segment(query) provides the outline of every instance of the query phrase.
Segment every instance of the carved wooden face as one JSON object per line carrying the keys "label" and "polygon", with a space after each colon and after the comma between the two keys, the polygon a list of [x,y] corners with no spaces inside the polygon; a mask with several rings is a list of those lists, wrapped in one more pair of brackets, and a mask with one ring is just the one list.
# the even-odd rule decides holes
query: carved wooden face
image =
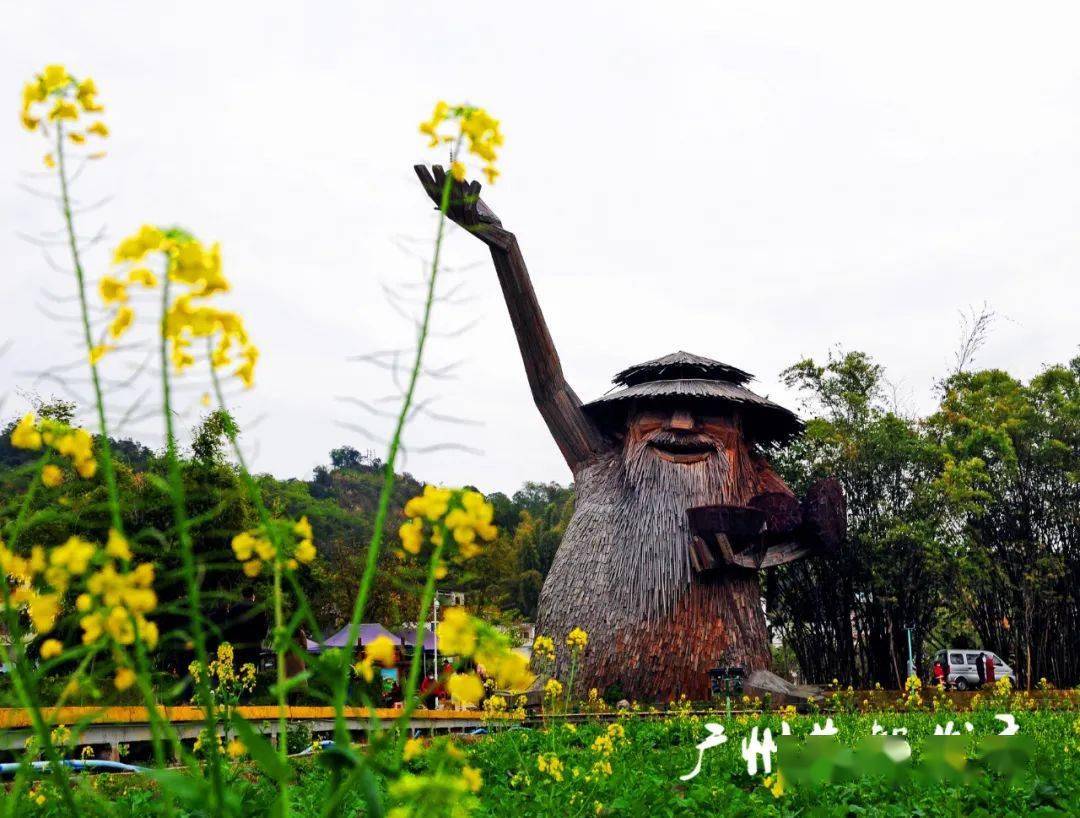
{"label": "carved wooden face", "polygon": [[690,407],[652,408],[639,411],[631,416],[628,423],[627,433],[630,444],[643,444],[657,456],[669,462],[687,464],[700,462],[714,454],[722,453],[733,447],[740,434],[733,418],[696,412]]}

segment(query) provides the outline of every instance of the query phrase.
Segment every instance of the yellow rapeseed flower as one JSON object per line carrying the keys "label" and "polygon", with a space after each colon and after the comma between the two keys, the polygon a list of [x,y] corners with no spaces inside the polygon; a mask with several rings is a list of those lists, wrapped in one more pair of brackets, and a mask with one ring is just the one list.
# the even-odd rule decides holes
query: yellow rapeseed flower
{"label": "yellow rapeseed flower", "polygon": [[49,119],[54,121],[65,120],[77,120],[79,113],[78,108],[72,103],[64,99],[57,99],[49,113]]}
{"label": "yellow rapeseed flower", "polygon": [[233,537],[231,544],[236,559],[243,562],[251,559],[254,553],[255,537],[249,532],[242,532]]}
{"label": "yellow rapeseed flower", "polygon": [[305,564],[311,563],[317,555],[316,549],[313,543],[310,539],[305,539],[298,544],[295,551],[295,559],[299,562]]}
{"label": "yellow rapeseed flower", "polygon": [[386,635],[380,635],[370,643],[364,647],[365,658],[382,665],[385,667],[393,667],[396,657],[396,649],[394,644]]}
{"label": "yellow rapeseed flower", "polygon": [[257,555],[262,561],[271,561],[277,556],[277,548],[269,540],[262,537],[256,537],[254,543],[254,548]]}
{"label": "yellow rapeseed flower", "polygon": [[372,660],[369,657],[361,661],[357,662],[353,665],[354,673],[364,679],[365,682],[370,683],[374,677],[374,669]]}
{"label": "yellow rapeseed flower", "polygon": [[44,155],[43,162],[47,168],[52,169],[56,169],[56,162],[54,157],[51,152]]}
{"label": "yellow rapeseed flower", "polygon": [[464,766],[461,771],[462,780],[464,781],[468,790],[474,793],[479,792],[482,787],[482,776],[479,770],[468,766]]}
{"label": "yellow rapeseed flower", "polygon": [[160,229],[151,225],[143,225],[138,232],[122,240],[114,252],[114,263],[118,264],[127,261],[135,262],[143,259],[147,254],[162,249],[165,243],[165,235]]}
{"label": "yellow rapeseed flower", "polygon": [[453,673],[447,683],[447,690],[451,697],[452,701],[472,705],[477,704],[484,696],[484,687],[478,676],[473,673]]}
{"label": "yellow rapeseed flower", "polygon": [[35,629],[38,634],[44,634],[50,632],[54,626],[59,613],[60,603],[60,595],[56,593],[48,593],[44,594],[34,594],[29,600],[27,606],[27,612]]}
{"label": "yellow rapeseed flower", "polygon": [[43,484],[50,488],[54,488],[60,485],[63,481],[63,472],[59,467],[53,464],[48,464],[42,468],[41,479]]}
{"label": "yellow rapeseed flower", "polygon": [[262,562],[256,558],[243,563],[243,571],[246,576],[250,578],[255,578],[261,573],[262,567]]}
{"label": "yellow rapeseed flower", "polygon": [[98,465],[96,460],[90,458],[76,461],[74,465],[77,472],[83,479],[89,479],[93,477],[96,472]]}
{"label": "yellow rapeseed flower", "polygon": [[152,271],[144,267],[139,267],[129,271],[127,279],[127,284],[139,284],[148,289],[156,287],[157,283],[157,278]]}
{"label": "yellow rapeseed flower", "polygon": [[228,743],[226,750],[227,753],[230,758],[237,759],[245,755],[247,751],[243,742],[236,738],[234,738]]}
{"label": "yellow rapeseed flower", "polygon": [[445,609],[443,621],[438,624],[437,629],[438,644],[440,651],[446,655],[453,656],[470,657],[476,649],[477,641],[476,627],[471,618],[463,608],[457,607]]}
{"label": "yellow rapeseed flower", "polygon": [[402,548],[407,552],[414,555],[419,554],[423,543],[423,521],[419,518],[415,518],[399,526],[399,533],[402,543]]}
{"label": "yellow rapeseed flower", "polygon": [[63,644],[59,640],[50,638],[43,642],[40,649],[40,657],[44,660],[48,660],[60,655],[63,651]]}
{"label": "yellow rapeseed flower", "polygon": [[418,738],[411,738],[406,741],[403,750],[403,759],[407,762],[418,756],[423,752],[424,746],[423,741]]}
{"label": "yellow rapeseed flower", "polygon": [[70,83],[71,78],[66,69],[62,64],[50,64],[45,66],[42,72],[41,77],[44,87],[46,93],[50,93],[65,86]]}
{"label": "yellow rapeseed flower", "polygon": [[74,144],[79,145],[85,144],[86,138],[84,134],[76,131],[68,132],[68,137],[70,141]]}
{"label": "yellow rapeseed flower", "polygon": [[556,659],[556,650],[554,642],[551,637],[543,635],[538,635],[534,640],[532,651],[534,655],[552,661]]}
{"label": "yellow rapeseed flower", "polygon": [[586,646],[588,641],[588,635],[582,628],[574,627],[567,636],[567,644],[572,650],[577,651],[583,650]]}
{"label": "yellow rapeseed flower", "polygon": [[113,320],[109,325],[108,330],[109,334],[112,338],[117,339],[127,331],[133,323],[134,317],[134,311],[129,307],[125,305],[118,310]]}
{"label": "yellow rapeseed flower", "polygon": [[99,112],[105,109],[96,102],[96,96],[98,92],[95,82],[92,78],[88,77],[77,84],[77,99],[86,112]]}
{"label": "yellow rapeseed flower", "polygon": [[544,690],[545,697],[553,699],[557,698],[562,695],[564,687],[557,679],[552,678],[545,683]]}
{"label": "yellow rapeseed flower", "polygon": [[136,680],[135,672],[129,668],[124,667],[118,669],[114,678],[114,685],[118,691],[122,691],[126,690],[132,686]]}
{"label": "yellow rapeseed flower", "polygon": [[88,358],[91,365],[96,365],[104,358],[107,353],[115,349],[114,345],[104,344],[92,346],[89,352]]}
{"label": "yellow rapeseed flower", "polygon": [[546,754],[540,754],[537,759],[537,767],[539,771],[548,775],[554,780],[558,782],[563,781],[563,772],[565,768],[563,763],[555,753],[548,753]]}
{"label": "yellow rapeseed flower", "polygon": [[130,561],[133,556],[128,542],[124,536],[114,529],[110,528],[105,550],[108,555],[114,558],[126,561]]}
{"label": "yellow rapeseed flower", "polygon": [[[499,174],[496,168],[497,150],[504,143],[499,121],[490,116],[485,109],[467,105],[450,106],[444,101],[439,101],[436,105],[430,120],[420,122],[419,131],[429,138],[429,147],[436,147],[443,143],[466,142],[468,151],[484,161],[483,171],[491,184]],[[466,171],[464,163],[459,160],[451,164],[450,174],[459,181],[465,181]],[[458,122],[457,134],[440,132],[441,125],[448,122]]]}
{"label": "yellow rapeseed flower", "polygon": [[36,427],[34,413],[27,413],[20,420],[11,433],[11,444],[16,448],[35,450],[40,449],[42,444],[42,436]]}
{"label": "yellow rapeseed flower", "polygon": [[99,283],[99,293],[104,303],[107,305],[114,303],[125,303],[129,300],[125,283],[111,276],[104,276]]}
{"label": "yellow rapeseed flower", "polygon": [[109,131],[106,125],[102,121],[97,121],[88,126],[87,131],[88,133],[92,133],[102,138],[109,136]]}
{"label": "yellow rapeseed flower", "polygon": [[614,744],[611,737],[605,734],[601,734],[595,738],[591,746],[592,751],[605,756],[611,755],[614,750]]}
{"label": "yellow rapeseed flower", "polygon": [[293,527],[293,532],[302,539],[313,539],[313,530],[305,514],[297,521]]}

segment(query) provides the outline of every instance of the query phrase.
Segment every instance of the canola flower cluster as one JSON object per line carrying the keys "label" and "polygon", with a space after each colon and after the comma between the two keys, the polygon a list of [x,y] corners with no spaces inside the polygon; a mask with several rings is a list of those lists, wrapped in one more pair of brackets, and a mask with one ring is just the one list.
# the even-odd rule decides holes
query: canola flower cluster
{"label": "canola flower cluster", "polygon": [[554,642],[551,637],[544,635],[537,635],[534,640],[532,651],[534,658],[542,659],[553,662],[556,658],[556,650]]}
{"label": "canola flower cluster", "polygon": [[579,652],[584,650],[588,642],[588,636],[586,632],[579,627],[575,627],[568,634],[566,642],[572,652]]}
{"label": "canola flower cluster", "polygon": [[514,710],[510,710],[508,698],[502,695],[492,695],[482,701],[482,709],[486,717],[502,716],[507,715],[515,719],[524,720],[527,715],[525,708],[527,697],[523,694],[516,697]]}
{"label": "canola flower cluster", "polygon": [[[387,818],[411,818],[437,814],[467,815],[470,810],[462,808],[459,802],[462,797],[479,792],[483,784],[481,772],[473,767],[463,766],[458,774],[440,771],[425,775],[406,773],[389,785],[388,792],[395,801],[403,802],[386,812]],[[448,813],[432,813],[438,806],[447,807],[452,805],[455,811]]]}
{"label": "canola flower cluster", "polygon": [[[426,485],[421,495],[411,498],[405,505],[405,514],[409,519],[398,528],[402,546],[397,552],[399,558],[405,559],[407,555],[419,556],[427,543],[442,548],[447,558],[456,562],[470,560],[482,552],[481,542],[492,542],[499,532],[493,522],[494,508],[479,492],[465,489],[452,489]],[[435,570],[437,579],[442,579],[447,573],[446,560],[441,558]]]}
{"label": "canola flower cluster", "polygon": [[[247,387],[253,386],[255,366],[259,356],[258,348],[252,343],[240,315],[207,304],[204,300],[230,289],[229,281],[223,276],[220,246],[217,242],[208,247],[188,232],[178,229],[143,225],[139,230],[123,239],[114,252],[113,264],[127,269],[125,274],[103,276],[99,284],[99,293],[104,304],[115,309],[107,331],[111,339],[117,340],[133,325],[135,314],[129,303],[128,288],[136,285],[150,290],[158,285],[158,277],[148,264],[148,257],[160,253],[164,273],[171,282],[185,285],[188,289],[170,304],[162,328],[164,336],[170,344],[173,365],[179,373],[195,364],[196,359],[191,350],[194,339],[204,339],[213,344],[209,362],[216,370],[235,366],[232,372]],[[91,360],[95,363],[115,347],[102,343],[91,350]]]}
{"label": "canola flower cluster", "polygon": [[551,777],[555,782],[562,782],[565,766],[556,753],[540,753],[537,758],[537,768],[539,772],[544,773]]}
{"label": "canola flower cluster", "polygon": [[[146,618],[157,606],[157,597],[153,589],[154,567],[150,562],[131,565],[133,557],[128,541],[117,530],[111,530],[104,549],[75,535],[47,552],[40,546],[34,546],[29,558],[14,554],[0,543],[0,570],[17,583],[9,596],[12,606],[25,609],[36,632],[41,636],[53,631],[62,608],[64,596],[81,581],[83,590],[75,600],[84,645],[94,645],[105,637],[116,647],[131,646],[138,638],[152,651],[160,639],[157,624]],[[114,682],[118,690],[128,689],[135,681],[134,671],[127,667],[125,655],[117,649],[115,655],[118,667]],[[63,654],[63,645],[58,639],[46,639],[40,647],[41,658],[48,660]]]}
{"label": "canola flower cluster", "polygon": [[[422,122],[419,127],[420,132],[429,138],[429,147],[435,147],[445,143],[457,145],[465,140],[469,152],[484,161],[482,170],[489,183],[494,183],[499,174],[495,164],[497,160],[497,149],[504,145],[499,121],[490,116],[485,109],[467,105],[450,105],[444,101],[438,101],[430,119]],[[466,171],[464,163],[455,158],[450,167],[451,175],[460,182],[465,181]],[[458,126],[456,133],[439,130],[456,122]]]}
{"label": "canola flower cluster", "polygon": [[[80,428],[74,428],[49,418],[36,419],[33,413],[26,413],[11,432],[11,444],[16,448],[27,450],[39,450],[45,445],[60,455],[69,459],[76,472],[85,479],[90,479],[96,474],[98,464],[93,451],[93,439],[89,432]],[[42,480],[49,488],[59,485],[63,479],[62,469],[50,463],[42,470]]]}
{"label": "canola flower cluster", "polygon": [[564,690],[564,687],[562,683],[556,679],[552,678],[545,683],[544,690],[544,696],[548,699],[558,699],[562,694]]}
{"label": "canola flower cluster", "polygon": [[905,694],[903,702],[907,707],[914,708],[920,707],[923,703],[923,699],[921,693],[922,683],[917,675],[911,675],[906,679],[904,689]]}
{"label": "canola flower cluster", "polygon": [[[16,582],[8,600],[17,609],[25,609],[36,632],[42,636],[52,631],[60,614],[64,596],[79,581],[84,589],[75,600],[84,645],[93,645],[106,636],[116,646],[130,646],[139,638],[151,651],[159,640],[158,625],[145,617],[157,607],[157,597],[153,590],[154,568],[151,563],[132,564],[133,556],[128,540],[111,528],[104,548],[75,535],[47,552],[42,546],[34,546],[29,557],[15,554],[0,543],[0,572]],[[17,448],[34,451],[46,446],[68,459],[80,477],[91,478],[97,471],[90,433],[47,418],[38,420],[30,413],[23,417],[12,431],[11,442]],[[135,677],[120,651],[116,651],[118,670],[113,683],[122,691],[134,683]],[[43,659],[48,660],[63,654],[63,643],[50,637],[41,644],[40,652]],[[42,481],[54,487],[62,480],[62,472],[52,463],[55,472],[42,469]]]}
{"label": "canola flower cluster", "polygon": [[[86,145],[89,137],[104,138],[109,135],[109,129],[99,117],[82,129],[78,128],[84,115],[98,115],[105,109],[97,100],[98,91],[94,80],[88,77],[80,81],[71,75],[62,64],[49,64],[24,85],[22,93],[21,120],[24,127],[32,131],[40,130],[47,135],[46,122],[56,123],[58,128],[63,128],[67,122],[66,135],[71,144]],[[44,156],[44,164],[51,169],[56,167],[56,158],[51,151]],[[104,152],[96,152],[88,155],[94,159],[104,157]]]}
{"label": "canola flower cluster", "polygon": [[[251,578],[259,576],[264,563],[271,563],[280,559],[284,568],[294,570],[301,564],[310,564],[318,554],[313,541],[313,531],[306,516],[302,516],[295,524],[287,522],[275,525],[273,536],[261,527],[235,535],[230,544],[237,560],[241,562],[245,575]],[[275,539],[280,544],[292,543],[282,552],[275,544]]]}
{"label": "canola flower cluster", "polygon": [[[626,740],[625,728],[619,722],[613,722],[607,725],[606,730],[598,735],[590,745],[591,752],[595,754],[596,758],[586,772],[576,765],[569,772],[573,779],[583,778],[588,783],[613,774],[611,760],[616,751]],[[536,764],[538,770],[557,782],[562,782],[566,773],[566,765],[555,752],[539,753]],[[577,733],[577,728],[571,722],[563,726],[567,731]]]}
{"label": "canola flower cluster", "polygon": [[[515,692],[523,691],[531,685],[535,677],[530,671],[526,657],[510,649],[507,638],[489,624],[469,615],[462,607],[447,608],[437,628],[438,647],[441,653],[461,660],[472,659],[487,676],[493,679],[499,689]],[[462,704],[475,705],[485,696],[485,688],[476,672],[453,673],[447,683],[447,688],[453,700]]]}
{"label": "canola flower cluster", "polygon": [[395,666],[397,657],[395,644],[387,636],[381,635],[372,640],[369,644],[364,646],[364,657],[353,665],[354,673],[368,683],[372,682],[374,678],[374,668],[376,664],[390,669]]}
{"label": "canola flower cluster", "polygon": [[407,765],[423,756],[425,772],[407,771],[399,778],[389,784],[388,791],[394,804],[386,813],[387,818],[426,818],[431,815],[447,815],[462,816],[470,814],[476,803],[472,796],[484,786],[481,771],[464,763],[466,756],[450,737],[426,742],[420,738],[409,738],[403,746],[403,760]]}
{"label": "canola flower cluster", "polygon": [[[208,678],[214,691],[231,693],[250,692],[255,688],[257,671],[254,663],[246,663],[237,670],[235,666],[235,653],[231,643],[223,642],[217,647],[214,659],[210,661],[207,667]],[[199,662],[193,660],[188,667],[189,673],[196,682],[201,681],[202,668]]]}

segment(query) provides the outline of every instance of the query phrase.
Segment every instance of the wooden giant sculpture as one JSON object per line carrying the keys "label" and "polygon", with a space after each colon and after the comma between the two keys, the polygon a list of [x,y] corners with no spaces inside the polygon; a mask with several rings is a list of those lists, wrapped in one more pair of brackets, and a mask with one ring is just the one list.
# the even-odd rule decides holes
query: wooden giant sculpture
{"label": "wooden giant sculpture", "polygon": [[[575,478],[576,507],[541,593],[537,630],[561,642],[573,627],[585,628],[590,643],[577,674],[584,689],[617,685],[629,699],[654,700],[682,694],[703,699],[708,690],[708,671],[722,659],[749,672],[768,668],[769,651],[757,571],[836,546],[843,535],[843,498],[833,480],[814,485],[801,504],[765,460],[764,451],[797,436],[802,426],[794,414],[745,388],[750,374],[720,362],[681,352],[628,368],[614,377],[619,389],[585,405],[567,383],[515,237],[479,198],[480,183],[454,183],[448,216],[489,246],[517,339],[534,401]],[[442,168],[415,167],[428,195],[438,204],[445,179]]]}

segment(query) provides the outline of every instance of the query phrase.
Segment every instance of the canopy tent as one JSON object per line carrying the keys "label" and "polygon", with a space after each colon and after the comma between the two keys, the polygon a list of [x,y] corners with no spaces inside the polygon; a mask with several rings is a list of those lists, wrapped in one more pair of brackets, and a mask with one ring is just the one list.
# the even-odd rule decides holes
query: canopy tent
{"label": "canopy tent", "polygon": [[[367,645],[380,636],[386,636],[394,645],[398,646],[402,645],[402,639],[378,623],[364,623],[359,626],[357,645]],[[349,626],[347,625],[337,632],[328,637],[322,643],[306,638],[306,650],[310,653],[320,654],[325,648],[338,647],[348,647],[348,640]]]}
{"label": "canopy tent", "polygon": [[[431,652],[435,650],[437,642],[435,633],[429,627],[425,627],[424,631],[423,646],[423,650]],[[400,643],[407,647],[414,647],[416,643],[416,636],[415,629],[405,629],[399,631]]]}

